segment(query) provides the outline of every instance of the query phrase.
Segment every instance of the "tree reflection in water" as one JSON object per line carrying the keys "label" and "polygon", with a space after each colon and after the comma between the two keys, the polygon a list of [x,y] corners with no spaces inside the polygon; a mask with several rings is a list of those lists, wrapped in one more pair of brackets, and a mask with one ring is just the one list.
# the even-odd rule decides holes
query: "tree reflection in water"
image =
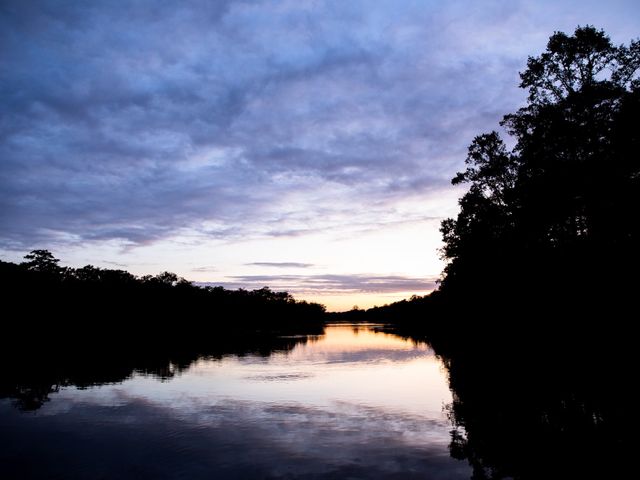
{"label": "tree reflection in water", "polygon": [[[447,369],[454,401],[447,408],[453,426],[449,453],[456,459],[466,459],[473,469],[473,479],[606,478],[625,477],[633,466],[634,418],[632,383],[633,374],[630,341],[623,345],[619,335],[606,336],[602,329],[598,335],[555,331],[555,339],[544,338],[543,331],[520,336],[476,331],[459,332],[458,338],[437,334],[430,340]],[[10,398],[22,411],[39,409],[52,393],[65,386],[87,387],[120,382],[138,372],[167,380],[185,370],[200,358],[220,359],[227,355],[261,355],[266,357],[275,352],[286,352],[315,339],[313,335],[281,336],[255,333],[251,335],[223,335],[219,341],[208,340],[208,348],[135,348],[125,342],[95,346],[51,344],[21,355],[2,353],[4,370],[0,384],[0,398]]]}
{"label": "tree reflection in water", "polygon": [[477,336],[474,341],[456,342],[455,349],[443,344],[438,350],[447,368],[454,401],[448,408],[453,425],[450,453],[454,458],[467,459],[474,470],[473,479],[623,478],[632,471],[635,439],[634,422],[635,412],[631,381],[635,377],[630,348],[617,342],[615,346],[605,337],[564,338],[568,341],[544,342],[533,339],[507,342],[499,340],[479,342]]}
{"label": "tree reflection in water", "polygon": [[322,333],[322,328],[314,329],[307,328],[309,335],[282,336],[275,333],[255,332],[226,332],[218,338],[194,340],[190,348],[180,341],[173,346],[151,342],[147,343],[140,341],[132,343],[124,339],[111,338],[112,342],[101,341],[93,344],[77,342],[64,342],[59,338],[48,342],[40,341],[28,348],[3,349],[0,355],[4,371],[0,381],[0,398],[12,398],[17,408],[24,410],[36,410],[49,400],[49,395],[66,386],[73,386],[81,388],[121,382],[135,373],[147,374],[164,381],[187,369],[198,359],[220,359],[227,355],[243,356],[249,354],[267,357],[276,352],[291,351],[296,345],[313,341],[315,335]]}

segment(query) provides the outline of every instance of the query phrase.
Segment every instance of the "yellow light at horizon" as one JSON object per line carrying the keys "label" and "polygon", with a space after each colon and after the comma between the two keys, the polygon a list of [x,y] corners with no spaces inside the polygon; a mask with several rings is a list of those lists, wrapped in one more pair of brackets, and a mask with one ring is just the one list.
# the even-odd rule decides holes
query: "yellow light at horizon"
{"label": "yellow light at horizon", "polygon": [[322,304],[326,307],[328,312],[341,312],[350,310],[356,306],[360,309],[368,309],[377,306],[381,306],[404,300],[408,300],[412,295],[422,296],[427,295],[434,290],[424,290],[422,291],[409,291],[389,293],[367,293],[307,294],[293,295],[298,300],[304,300]]}

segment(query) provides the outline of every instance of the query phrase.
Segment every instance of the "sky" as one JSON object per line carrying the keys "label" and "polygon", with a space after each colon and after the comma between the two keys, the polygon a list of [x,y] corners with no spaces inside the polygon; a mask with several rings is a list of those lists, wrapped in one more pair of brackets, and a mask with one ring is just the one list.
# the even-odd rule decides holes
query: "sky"
{"label": "sky", "polygon": [[47,248],[66,265],[125,269],[139,275],[171,271],[189,280],[235,288],[287,290],[297,298],[324,303],[330,311],[384,304],[433,290],[445,264],[439,255],[441,220],[456,215],[462,188],[450,186],[450,177],[463,168],[467,147],[474,136],[497,128],[501,117],[523,105],[525,94],[517,85],[528,55],[540,55],[553,31],[573,32],[576,26],[589,24],[605,30],[617,45],[640,37],[640,1],[462,1],[362,0],[336,1],[288,0],[78,1],[0,0],[0,260],[19,261],[30,249]]}

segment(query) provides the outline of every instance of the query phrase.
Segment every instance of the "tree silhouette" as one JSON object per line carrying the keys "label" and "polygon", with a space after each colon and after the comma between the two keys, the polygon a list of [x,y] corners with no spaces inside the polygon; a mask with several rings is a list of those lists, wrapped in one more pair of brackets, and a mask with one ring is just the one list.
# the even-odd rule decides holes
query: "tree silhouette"
{"label": "tree silhouette", "polygon": [[31,271],[50,273],[58,273],[61,269],[59,266],[59,259],[55,258],[51,252],[43,249],[33,250],[28,254],[23,257],[28,261],[22,264],[25,268]]}
{"label": "tree silhouette", "polygon": [[[575,291],[586,287],[585,275],[589,269],[602,275],[613,267],[619,280],[629,266],[637,264],[637,250],[640,228],[640,189],[639,132],[632,126],[638,117],[640,89],[638,70],[640,66],[640,42],[634,41],[628,46],[614,46],[603,31],[588,26],[577,28],[572,36],[556,32],[549,40],[546,51],[538,57],[530,57],[520,86],[529,90],[528,105],[503,118],[502,124],[517,141],[510,152],[496,131],[476,137],[469,148],[466,171],[457,174],[451,183],[469,183],[469,191],[460,199],[460,211],[456,219],[446,219],[441,226],[444,241],[443,256],[450,262],[445,269],[441,291],[458,299],[474,293],[484,297],[506,293],[522,300],[524,293],[546,287],[545,294],[556,295],[569,284]],[[612,255],[625,260],[623,265],[612,261]]]}
{"label": "tree silhouette", "polygon": [[[431,295],[359,312],[358,319],[395,323],[394,332],[430,343],[446,367],[454,400],[447,410],[454,427],[449,453],[471,463],[474,479],[625,478],[635,470],[635,431],[628,426],[638,414],[631,389],[637,375],[634,327],[640,264],[640,80],[640,42],[615,47],[602,30],[579,26],[572,35],[553,33],[543,54],[529,59],[520,85],[529,91],[527,104],[501,122],[515,142],[511,150],[495,131],[477,136],[469,146],[465,168],[451,182],[470,186],[460,200],[459,214],[441,223],[444,242],[441,255],[448,260],[439,288]],[[338,316],[339,320],[357,318],[350,311]]]}
{"label": "tree silhouette", "polygon": [[[68,348],[72,351],[85,343],[93,347],[119,345],[133,350],[198,348],[223,335],[242,335],[258,332],[272,335],[298,333],[316,334],[323,330],[325,306],[296,300],[288,292],[275,292],[266,287],[255,291],[229,290],[222,287],[199,287],[171,272],[137,277],[126,271],[105,269],[89,265],[80,268],[60,267],[58,259],[48,250],[34,250],[25,256],[26,262],[18,265],[0,261],[0,286],[5,298],[4,307],[9,319],[3,323],[3,334],[0,338],[0,351],[30,353],[54,345],[61,350]],[[162,328],[162,325],[175,325],[178,319],[181,328]]]}

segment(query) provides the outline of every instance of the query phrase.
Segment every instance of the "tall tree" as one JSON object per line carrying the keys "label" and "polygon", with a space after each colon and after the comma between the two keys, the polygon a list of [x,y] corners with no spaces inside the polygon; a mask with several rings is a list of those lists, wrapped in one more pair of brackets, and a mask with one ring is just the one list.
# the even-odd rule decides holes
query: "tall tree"
{"label": "tall tree", "polygon": [[59,265],[59,259],[55,258],[53,254],[47,250],[40,249],[32,251],[24,257],[26,261],[21,264],[29,270],[34,271],[53,274],[58,272],[62,269]]}
{"label": "tall tree", "polygon": [[[543,54],[529,58],[519,86],[529,91],[527,104],[516,112],[505,116],[502,124],[516,140],[515,147],[509,152],[497,132],[477,136],[469,148],[466,171],[457,174],[452,183],[469,183],[469,190],[460,201],[458,218],[445,220],[441,227],[445,244],[442,255],[450,261],[445,271],[442,288],[444,292],[465,294],[474,289],[485,294],[488,282],[494,290],[517,288],[518,283],[528,290],[553,276],[565,282],[585,286],[583,275],[591,264],[600,275],[607,269],[620,265],[620,257],[630,264],[637,262],[637,246],[640,239],[640,137],[637,122],[640,111],[640,42],[634,41],[628,46],[615,46],[603,31],[588,26],[577,28],[572,36],[558,32],[552,35]],[[482,285],[482,276],[491,280]]]}

